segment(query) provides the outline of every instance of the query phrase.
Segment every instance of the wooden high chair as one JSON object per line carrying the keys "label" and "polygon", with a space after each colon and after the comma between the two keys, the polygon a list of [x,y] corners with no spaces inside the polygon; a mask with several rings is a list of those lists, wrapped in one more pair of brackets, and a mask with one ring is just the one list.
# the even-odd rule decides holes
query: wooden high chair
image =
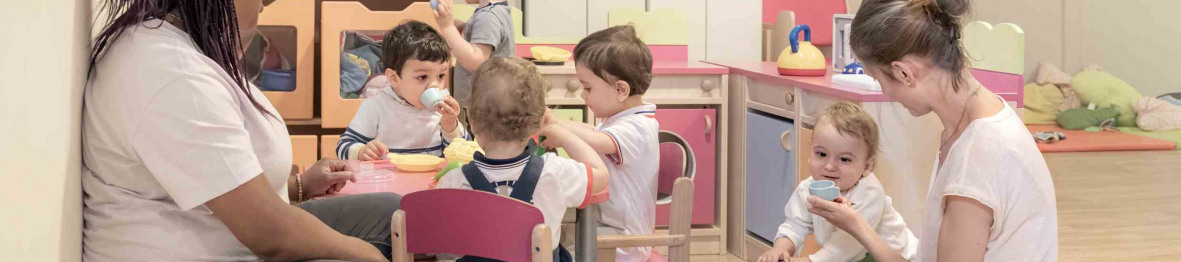
{"label": "wooden high chair", "polygon": [[670,249],[667,259],[654,251],[650,256],[648,261],[689,261],[690,233],[690,224],[692,215],[693,195],[693,180],[684,176],[675,180],[673,191],[668,234],[628,235],[599,236],[597,240],[597,261],[615,261],[615,248],[666,246]]}
{"label": "wooden high chair", "polygon": [[434,189],[407,194],[402,199],[400,210],[394,212],[392,224],[392,254],[394,262],[413,262],[413,253],[437,253],[470,255],[506,261],[538,261],[549,262],[553,260],[553,247],[551,229],[546,225],[539,209],[522,201],[482,191],[458,189]]}

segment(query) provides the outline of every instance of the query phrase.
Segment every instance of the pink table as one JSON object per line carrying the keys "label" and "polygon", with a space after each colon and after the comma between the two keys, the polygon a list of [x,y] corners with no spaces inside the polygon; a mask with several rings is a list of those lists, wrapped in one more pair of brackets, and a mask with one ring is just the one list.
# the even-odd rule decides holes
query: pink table
{"label": "pink table", "polygon": [[[395,165],[388,163],[388,161],[381,161],[374,165],[374,172],[393,174],[393,179],[383,182],[372,183],[366,182],[349,183],[340,191],[333,195],[326,195],[325,197],[371,193],[386,192],[394,192],[403,195],[428,189],[437,171],[427,172],[407,172],[396,169]],[[360,170],[359,166],[361,162],[356,160],[347,160],[352,170]]]}

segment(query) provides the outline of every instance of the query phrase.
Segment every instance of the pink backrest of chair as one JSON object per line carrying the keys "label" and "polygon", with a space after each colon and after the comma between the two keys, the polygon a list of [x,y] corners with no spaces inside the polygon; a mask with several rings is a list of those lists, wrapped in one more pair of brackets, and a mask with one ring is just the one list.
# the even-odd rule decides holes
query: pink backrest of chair
{"label": "pink backrest of chair", "polygon": [[506,261],[531,261],[532,233],[534,226],[544,223],[543,215],[536,207],[521,201],[486,192],[461,189],[435,189],[412,193],[403,197],[400,208],[406,213],[407,250],[411,253],[445,253],[470,255]]}

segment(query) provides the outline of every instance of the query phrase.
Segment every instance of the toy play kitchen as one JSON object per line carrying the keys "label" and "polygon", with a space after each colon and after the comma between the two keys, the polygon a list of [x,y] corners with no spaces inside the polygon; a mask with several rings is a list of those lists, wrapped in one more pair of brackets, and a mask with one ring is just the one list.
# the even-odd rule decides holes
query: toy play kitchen
{"label": "toy play kitchen", "polygon": [[[824,56],[818,48],[811,44],[811,28],[807,25],[799,25],[792,29],[789,38],[789,42],[790,46],[782,51],[778,58],[778,72],[783,75],[798,76],[822,76],[826,75],[827,63]],[[801,30],[804,34],[804,42],[799,41],[798,37]]]}

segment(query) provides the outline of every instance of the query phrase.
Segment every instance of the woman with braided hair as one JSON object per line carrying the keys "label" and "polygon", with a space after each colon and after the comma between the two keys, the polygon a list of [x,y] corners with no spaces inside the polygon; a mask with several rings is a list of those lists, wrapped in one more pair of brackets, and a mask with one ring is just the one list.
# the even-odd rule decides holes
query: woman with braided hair
{"label": "woman with braided hair", "polygon": [[354,261],[388,261],[391,216],[401,199],[395,194],[373,194],[303,201],[338,190],[354,176],[342,161],[322,160],[301,173],[292,171],[290,142],[285,123],[258,88],[244,81],[238,62],[243,48],[255,35],[259,13],[270,0],[104,0],[107,16],[104,28],[94,41],[84,99],[83,126],[84,261],[232,261],[334,259]]}

